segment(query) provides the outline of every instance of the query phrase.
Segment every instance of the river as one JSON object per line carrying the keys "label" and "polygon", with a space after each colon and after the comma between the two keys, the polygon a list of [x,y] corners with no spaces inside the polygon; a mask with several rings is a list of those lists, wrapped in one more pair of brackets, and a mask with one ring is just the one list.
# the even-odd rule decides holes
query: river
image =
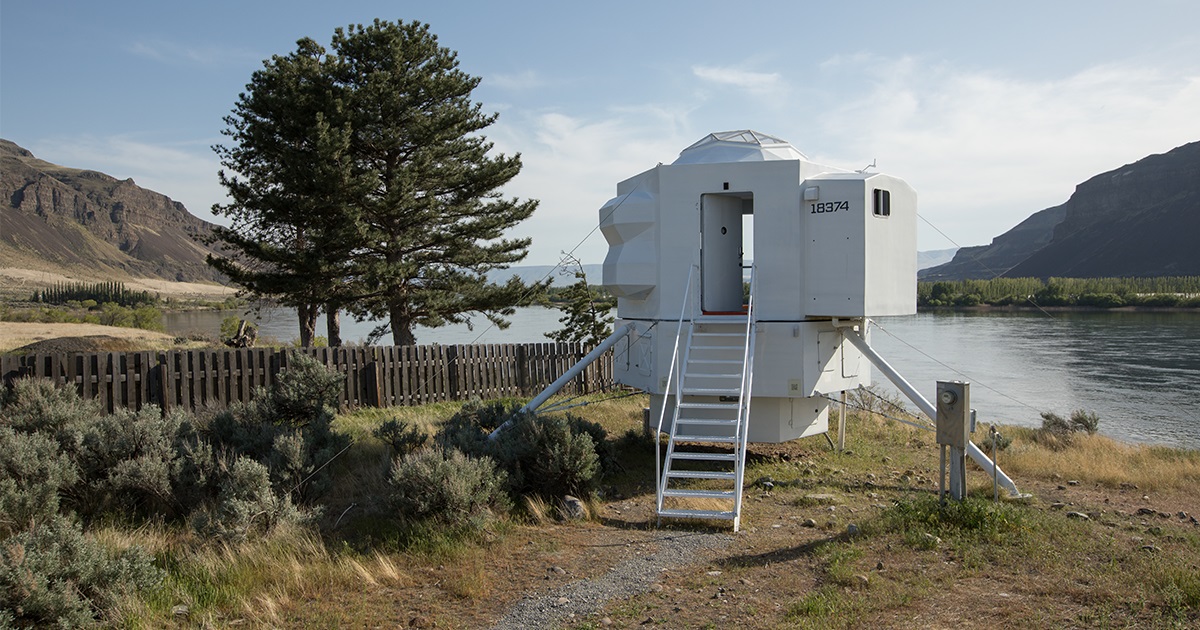
{"label": "river", "polygon": [[[1052,411],[1066,418],[1075,408],[1095,412],[1100,418],[1100,432],[1125,441],[1200,449],[1200,314],[1189,312],[1057,312],[1050,314],[1023,312],[951,312],[879,319],[872,333],[872,346],[925,395],[932,400],[938,379],[971,381],[971,399],[980,421],[1039,427],[1041,411]],[[543,333],[559,328],[557,310],[531,306],[517,311],[508,330],[499,330],[482,318],[473,330],[464,325],[414,331],[419,343],[465,344],[547,341]],[[196,311],[166,314],[167,331],[179,335],[196,332],[216,337],[222,318],[232,313]],[[260,335],[287,342],[299,336],[294,310],[269,309],[259,321]],[[343,325],[343,338],[348,341],[364,341],[376,323],[347,320]],[[875,371],[874,380],[890,390],[896,391]]]}

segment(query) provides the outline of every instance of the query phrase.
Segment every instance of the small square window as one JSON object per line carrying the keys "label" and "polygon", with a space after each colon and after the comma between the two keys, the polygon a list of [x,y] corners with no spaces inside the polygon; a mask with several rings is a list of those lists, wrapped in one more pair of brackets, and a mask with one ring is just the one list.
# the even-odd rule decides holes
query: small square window
{"label": "small square window", "polygon": [[874,215],[879,216],[886,217],[890,216],[890,191],[882,189],[874,189],[873,193],[874,203]]}

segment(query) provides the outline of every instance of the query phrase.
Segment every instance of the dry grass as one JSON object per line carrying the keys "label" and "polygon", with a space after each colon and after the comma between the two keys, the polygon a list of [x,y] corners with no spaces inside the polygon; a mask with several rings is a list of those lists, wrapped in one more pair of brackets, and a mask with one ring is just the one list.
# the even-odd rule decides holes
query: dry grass
{"label": "dry grass", "polygon": [[[41,260],[30,259],[20,262],[32,262],[41,268],[24,268],[16,266],[0,266],[0,284],[6,286],[14,299],[27,299],[34,290],[60,283],[101,281],[96,276],[95,269],[71,269],[59,267]],[[124,275],[117,272],[116,277],[106,279],[122,281],[130,290],[145,290],[167,297],[222,299],[236,295],[237,288],[211,283],[200,283],[178,282],[155,278],[121,277]],[[5,262],[15,262],[5,255]]]}
{"label": "dry grass", "polygon": [[[1199,619],[1200,581],[1196,563],[1199,538],[1176,511],[1200,512],[1194,489],[1200,477],[1198,452],[1126,445],[1100,436],[1076,435],[1070,446],[1056,452],[1034,441],[1032,431],[1007,427],[1014,444],[1000,456],[1002,466],[1034,500],[995,508],[1013,525],[999,533],[968,519],[938,524],[933,507],[900,517],[892,500],[911,501],[936,493],[937,450],[931,433],[881,418],[853,416],[847,437],[852,454],[832,452],[823,437],[786,444],[752,446],[742,531],[719,560],[680,567],[662,575],[663,589],[615,602],[595,619],[575,621],[581,628],[610,615],[616,627],[639,627],[648,617],[664,627],[704,627],[705,622],[752,628],[801,627],[948,627],[984,618],[997,627],[1104,626],[1184,626]],[[381,528],[371,545],[354,549],[327,544],[314,533],[288,529],[245,545],[205,545],[186,532],[149,528],[128,532],[105,530],[100,534],[109,546],[144,545],[161,558],[170,575],[162,594],[129,602],[113,616],[114,625],[154,627],[223,627],[239,622],[249,627],[394,627],[428,622],[440,627],[488,627],[513,601],[574,579],[602,574],[623,559],[646,552],[630,539],[662,537],[653,527],[653,445],[630,441],[619,455],[627,470],[606,481],[606,499],[587,500],[592,520],[562,525],[556,518],[554,500],[525,499],[525,522],[500,521],[493,531],[458,539],[436,530],[410,545],[396,546]],[[346,506],[383,488],[390,452],[370,434],[381,421],[397,417],[432,431],[460,408],[460,403],[360,412],[339,417],[336,427],[360,442],[332,466],[338,467],[323,528],[333,541],[349,533],[330,526]],[[642,397],[603,402],[571,411],[604,426],[614,440],[641,426]],[[1173,490],[1172,500],[1152,505],[1170,516],[1138,516],[1142,493],[1119,491],[1122,483]],[[970,482],[978,510],[990,510],[990,481],[972,466]],[[670,521],[670,530],[707,530],[712,522]],[[774,490],[748,485],[762,475],[775,478]],[[174,619],[171,606],[189,604],[192,617]],[[1066,517],[1068,509],[1097,515],[1086,521]],[[837,495],[832,503],[807,498],[817,492]],[[865,532],[853,538],[844,532],[854,522]],[[692,502],[693,507],[727,507],[720,503]],[[922,534],[928,531],[939,539],[931,544]],[[817,527],[800,525],[811,516]]]}
{"label": "dry grass", "polygon": [[166,349],[175,347],[174,335],[134,328],[127,328],[90,324],[56,323],[3,322],[0,325],[0,352],[4,352],[49,339],[102,336],[129,342],[135,349]]}
{"label": "dry grass", "polygon": [[529,523],[533,525],[543,525],[549,522],[553,517],[552,508],[546,500],[539,496],[533,495],[524,496],[522,503],[526,513],[526,517]]}
{"label": "dry grass", "polygon": [[1132,484],[1143,490],[1180,490],[1194,487],[1200,483],[1200,451],[1175,449],[1143,445],[1125,444],[1099,434],[1074,433],[1069,446],[1060,450],[1054,450],[1038,442],[1035,429],[1012,427],[1005,427],[1001,433],[1013,437],[1013,444],[1000,454],[1001,467],[1012,475],[1048,478],[1066,478],[1118,488],[1123,484]]}

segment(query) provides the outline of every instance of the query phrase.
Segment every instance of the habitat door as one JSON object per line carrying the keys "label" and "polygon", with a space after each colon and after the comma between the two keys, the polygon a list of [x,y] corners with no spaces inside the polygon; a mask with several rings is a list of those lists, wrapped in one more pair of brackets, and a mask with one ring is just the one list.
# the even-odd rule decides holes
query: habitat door
{"label": "habitat door", "polygon": [[701,311],[712,313],[741,313],[743,309],[743,215],[752,202],[747,195],[723,194],[708,194],[701,197]]}

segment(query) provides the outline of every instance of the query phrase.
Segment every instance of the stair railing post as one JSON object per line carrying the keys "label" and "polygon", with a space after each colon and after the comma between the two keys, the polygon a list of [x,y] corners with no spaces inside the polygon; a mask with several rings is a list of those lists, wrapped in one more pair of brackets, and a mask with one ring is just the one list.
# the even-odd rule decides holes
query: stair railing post
{"label": "stair railing post", "polygon": [[[667,382],[663,390],[663,400],[654,437],[656,449],[655,456],[657,488],[656,493],[656,512],[661,512],[663,505],[663,491],[665,487],[667,469],[662,466],[661,451],[661,439],[662,425],[673,381],[676,389],[675,399],[677,407],[679,400],[680,392],[678,372],[680,368],[679,355],[679,342],[682,335],[685,315],[688,311],[689,297],[691,292],[693,277],[696,266],[692,265],[689,269],[675,338],[670,367],[668,371]],[[668,459],[673,451],[673,444],[668,443]],[[661,516],[657,522],[661,527]]]}
{"label": "stair railing post", "polygon": [[750,265],[750,285],[747,309],[747,319],[741,381],[740,387],[737,435],[739,440],[735,449],[735,479],[734,532],[740,528],[740,513],[742,502],[745,460],[748,441],[748,431],[749,417],[752,395],[753,362],[755,337],[754,312],[755,280],[755,265]]}

